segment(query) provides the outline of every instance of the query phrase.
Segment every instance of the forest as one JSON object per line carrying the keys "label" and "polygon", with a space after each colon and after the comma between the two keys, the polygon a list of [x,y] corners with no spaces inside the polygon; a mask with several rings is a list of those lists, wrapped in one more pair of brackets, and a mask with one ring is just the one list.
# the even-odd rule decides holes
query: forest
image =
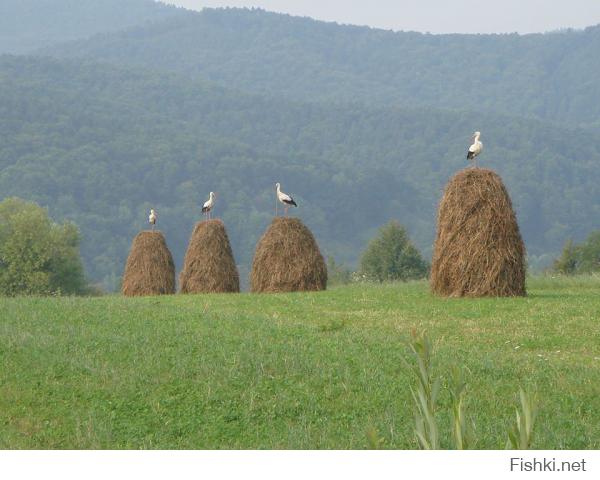
{"label": "forest", "polygon": [[324,22],[255,10],[237,9],[206,9],[167,19],[157,24],[145,25],[116,34],[99,35],[89,39],[46,48],[41,52],[62,57],[91,57],[99,60],[181,73],[187,77],[199,77],[236,89],[306,101],[359,102],[368,105],[393,105],[493,112],[529,117],[581,126],[600,126],[600,86],[596,80],[600,72],[600,26],[590,27],[582,31],[562,31],[543,34],[436,35],[413,32],[396,32]]}
{"label": "forest", "polygon": [[[28,50],[29,55],[0,55],[0,198],[16,196],[47,206],[53,219],[73,221],[79,228],[85,271],[91,280],[109,290],[117,288],[132,237],[146,226],[148,208],[155,208],[178,266],[181,262],[187,241],[209,191],[219,193],[215,214],[226,222],[242,277],[248,267],[256,242],[274,215],[274,185],[276,181],[299,202],[296,213],[313,230],[326,256],[353,268],[377,229],[392,219],[399,220],[426,258],[431,254],[437,204],[448,178],[466,165],[465,154],[473,130],[482,130],[485,149],[480,163],[500,173],[513,199],[533,270],[550,265],[568,238],[581,241],[597,228],[600,215],[600,136],[597,131],[600,88],[594,79],[600,65],[589,52],[599,45],[600,29],[535,35],[429,35],[336,25],[255,10],[205,10],[199,14],[139,0],[119,3],[124,21],[145,5],[148,9],[135,27],[114,34],[108,20],[85,32],[70,31]],[[11,52],[11,45],[28,43],[25,30],[0,39],[0,52]],[[480,66],[468,71],[475,58]]]}

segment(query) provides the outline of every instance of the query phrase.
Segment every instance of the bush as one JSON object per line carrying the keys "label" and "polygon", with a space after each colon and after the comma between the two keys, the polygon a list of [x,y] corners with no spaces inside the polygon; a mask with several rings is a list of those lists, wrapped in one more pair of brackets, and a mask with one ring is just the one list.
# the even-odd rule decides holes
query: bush
{"label": "bush", "polygon": [[11,296],[25,294],[47,295],[52,294],[80,294],[87,291],[79,251],[79,232],[75,225],[68,223],[60,225],[52,222],[47,211],[38,205],[16,198],[9,198],[0,203],[0,295]]}
{"label": "bush", "polygon": [[360,264],[361,274],[369,279],[380,281],[421,279],[427,276],[429,267],[409,238],[405,229],[397,221],[391,221],[380,229],[378,236],[371,241],[362,256]]}
{"label": "bush", "polygon": [[553,267],[554,272],[568,275],[588,273],[600,272],[600,230],[591,233],[585,241],[578,245],[574,244],[572,240],[568,240],[563,248],[561,256],[555,260]]}

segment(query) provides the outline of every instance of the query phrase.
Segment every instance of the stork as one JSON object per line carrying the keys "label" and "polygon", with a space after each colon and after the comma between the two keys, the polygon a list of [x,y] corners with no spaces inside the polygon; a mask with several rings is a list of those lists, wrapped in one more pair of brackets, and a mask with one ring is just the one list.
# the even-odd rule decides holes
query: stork
{"label": "stork", "polygon": [[481,152],[483,148],[483,144],[480,140],[481,133],[477,130],[473,135],[473,144],[469,147],[467,155],[467,160],[472,160],[474,163],[474,167],[478,166],[477,165],[476,158]]}
{"label": "stork", "polygon": [[214,192],[210,192],[209,197],[209,199],[203,204],[202,213],[207,216],[207,220],[211,218],[211,210],[213,209],[215,201],[216,195]]}
{"label": "stork", "polygon": [[[284,209],[286,217],[290,205],[296,207],[298,206],[294,200],[291,196],[281,191],[280,183],[276,183],[276,189],[277,197],[278,201],[284,204]],[[276,216],[277,214],[277,204],[276,202]]]}
{"label": "stork", "polygon": [[154,209],[151,209],[150,212],[148,219],[149,222],[152,226],[152,231],[154,231],[157,219],[157,215]]}

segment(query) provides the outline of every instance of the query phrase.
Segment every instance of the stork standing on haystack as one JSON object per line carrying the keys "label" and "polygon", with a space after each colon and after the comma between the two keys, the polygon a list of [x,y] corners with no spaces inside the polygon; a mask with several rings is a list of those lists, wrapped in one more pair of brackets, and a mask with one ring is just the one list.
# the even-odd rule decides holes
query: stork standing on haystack
{"label": "stork standing on haystack", "polygon": [[469,147],[467,155],[467,160],[473,161],[475,169],[477,167],[477,163],[476,158],[481,152],[483,148],[483,144],[480,140],[481,133],[477,130],[473,135],[473,144]]}
{"label": "stork standing on haystack", "polygon": [[[289,206],[297,207],[298,206],[294,200],[291,196],[281,191],[280,183],[276,183],[277,200],[283,204],[284,204],[284,209],[286,217],[287,215]],[[276,208],[275,213],[277,217],[278,212],[277,203],[276,201]]]}
{"label": "stork standing on haystack", "polygon": [[154,209],[150,209],[150,213],[148,219],[149,223],[152,225],[152,231],[154,231],[157,220],[157,215]]}
{"label": "stork standing on haystack", "polygon": [[216,195],[214,192],[210,192],[209,197],[209,198],[203,205],[202,212],[207,218],[209,221],[211,218],[211,212],[214,206]]}

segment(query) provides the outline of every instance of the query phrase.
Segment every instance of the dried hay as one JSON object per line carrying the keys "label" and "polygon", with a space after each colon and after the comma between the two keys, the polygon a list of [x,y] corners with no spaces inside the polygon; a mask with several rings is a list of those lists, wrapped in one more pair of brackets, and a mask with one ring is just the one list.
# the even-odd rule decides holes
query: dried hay
{"label": "dried hay", "polygon": [[250,279],[252,291],[264,293],[325,290],[327,282],[327,268],[318,246],[310,230],[297,218],[283,217],[276,217],[258,243],[253,261]]}
{"label": "dried hay", "polygon": [[525,249],[510,198],[500,177],[489,169],[470,168],[457,173],[447,185],[439,207],[437,233],[434,249],[430,279],[432,291],[439,295],[455,297],[506,297],[526,295],[525,284]]}
{"label": "dried hay", "polygon": [[228,236],[222,220],[208,220],[196,224],[190,240],[184,261],[184,266],[179,278],[181,293],[203,293],[236,292],[240,291],[238,271],[234,259]]}
{"label": "dried hay", "polygon": [[123,276],[122,293],[126,296],[137,296],[171,294],[175,293],[175,269],[173,259],[163,235],[160,231],[142,231],[134,238]]}

